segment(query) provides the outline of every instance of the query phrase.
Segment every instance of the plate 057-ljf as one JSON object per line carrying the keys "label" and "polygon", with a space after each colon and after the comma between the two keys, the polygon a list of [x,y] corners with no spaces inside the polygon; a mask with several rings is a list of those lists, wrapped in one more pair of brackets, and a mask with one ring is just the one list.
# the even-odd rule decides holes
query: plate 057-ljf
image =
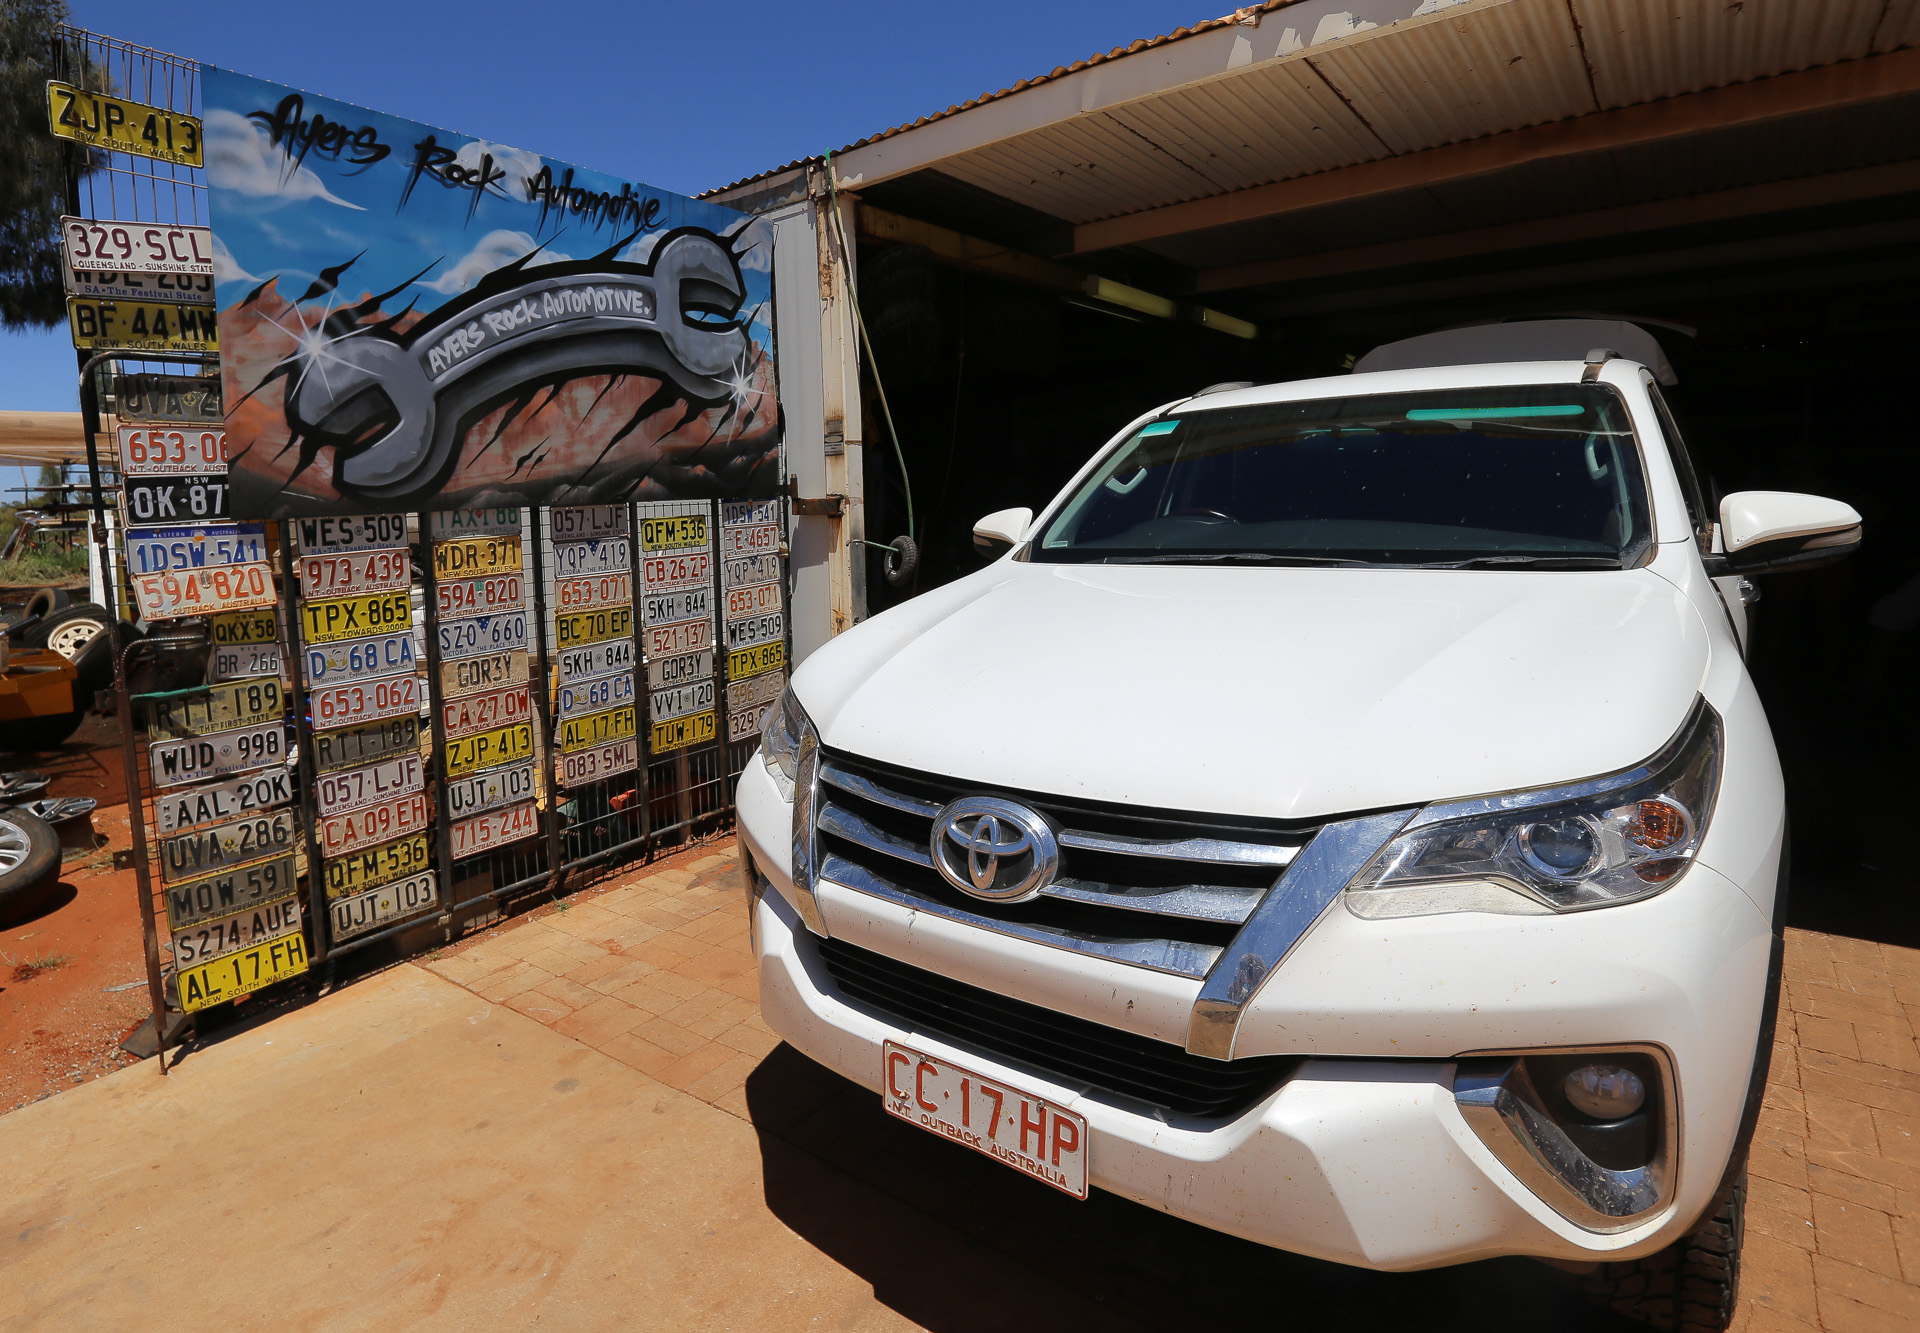
{"label": "plate 057-ljf", "polygon": [[538,834],[537,806],[530,801],[515,806],[487,812],[453,823],[450,828],[450,843],[453,857],[460,859],[479,854]]}
{"label": "plate 057-ljf", "polygon": [[162,838],[159,845],[162,881],[168,883],[215,874],[243,863],[293,851],[298,833],[298,822],[294,811],[281,810],[255,815]]}
{"label": "plate 057-ljf", "polygon": [[320,823],[321,841],[324,855],[329,858],[342,856],[426,827],[431,817],[431,809],[425,793],[421,792],[364,809],[322,819]]}
{"label": "plate 057-ljf", "polygon": [[451,817],[463,818],[518,801],[534,799],[536,792],[535,766],[529,761],[518,765],[496,768],[447,782],[447,808]]}
{"label": "plate 057-ljf", "polygon": [[308,646],[305,650],[307,683],[310,688],[334,685],[346,680],[411,673],[417,662],[416,645],[411,632],[403,630],[389,634]]}
{"label": "plate 057-ljf", "polygon": [[638,766],[637,739],[625,739],[590,749],[561,755],[561,786],[572,788],[600,781],[635,770]]}
{"label": "plate 057-ljf", "polygon": [[421,678],[413,673],[320,687],[309,694],[308,702],[314,728],[331,730],[362,723],[415,714],[419,711],[423,698]]}
{"label": "plate 057-ljf", "polygon": [[343,813],[425,790],[425,760],[415,751],[363,767],[318,774],[313,785],[318,813],[324,817]]}
{"label": "plate 057-ljf", "polygon": [[430,861],[429,839],[425,833],[416,833],[389,842],[326,859],[323,876],[325,896],[330,900],[344,898],[425,870]]}
{"label": "plate 057-ljf", "polygon": [[434,872],[427,872],[390,884],[381,886],[330,902],[329,909],[333,936],[337,940],[345,940],[434,907],[438,902]]}
{"label": "plate 057-ljf", "polygon": [[154,797],[154,806],[159,833],[165,835],[256,813],[292,803],[294,785],[290,772],[286,767],[279,767],[210,786],[178,791],[163,791]]}
{"label": "plate 057-ljf", "polygon": [[302,920],[299,901],[295,898],[258,907],[230,916],[213,920],[171,934],[176,969],[184,969],[279,937],[300,929]]}
{"label": "plate 057-ljf", "polygon": [[175,932],[202,922],[293,896],[297,890],[298,872],[295,859],[291,855],[280,859],[252,863],[206,878],[165,886],[164,893],[169,928]]}
{"label": "plate 057-ljf", "polygon": [[305,972],[310,964],[303,934],[296,932],[180,972],[176,976],[182,1009],[193,1012],[235,999]]}
{"label": "plate 057-ljf", "polygon": [[285,722],[277,720],[263,724],[202,737],[153,741],[148,748],[150,772],[156,786],[169,787],[223,776],[286,761]]}
{"label": "plate 057-ljf", "polygon": [[556,507],[549,510],[550,533],[555,543],[626,536],[629,532],[627,507],[623,505]]}

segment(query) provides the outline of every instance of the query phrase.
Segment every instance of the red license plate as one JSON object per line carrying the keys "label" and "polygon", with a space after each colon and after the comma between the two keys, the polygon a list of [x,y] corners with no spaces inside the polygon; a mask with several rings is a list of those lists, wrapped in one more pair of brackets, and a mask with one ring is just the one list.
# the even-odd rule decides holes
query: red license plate
{"label": "red license plate", "polygon": [[883,1046],[883,1105],[888,1113],[968,1147],[1077,1198],[1086,1199],[1088,1190],[1088,1130],[1085,1118],[1040,1097],[937,1057],[888,1041]]}

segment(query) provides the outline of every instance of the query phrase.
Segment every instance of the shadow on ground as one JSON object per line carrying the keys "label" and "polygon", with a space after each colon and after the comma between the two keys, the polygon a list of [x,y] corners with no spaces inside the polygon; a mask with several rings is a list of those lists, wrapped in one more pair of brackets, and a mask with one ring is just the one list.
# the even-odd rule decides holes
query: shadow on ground
{"label": "shadow on ground", "polygon": [[835,1261],[870,1282],[880,1302],[935,1333],[970,1333],[983,1329],[1060,1333],[1064,1329],[1210,1330],[1251,1327],[1358,1330],[1484,1330],[1493,1311],[1503,1329],[1565,1333],[1624,1333],[1639,1326],[1588,1308],[1568,1276],[1527,1259],[1500,1260],[1418,1274],[1379,1274],[1285,1254],[1201,1228],[1098,1191],[1081,1203],[884,1114],[877,1095],[840,1078],[783,1044],[746,1080],[747,1103],[760,1138],[766,1201],[777,1217]]}

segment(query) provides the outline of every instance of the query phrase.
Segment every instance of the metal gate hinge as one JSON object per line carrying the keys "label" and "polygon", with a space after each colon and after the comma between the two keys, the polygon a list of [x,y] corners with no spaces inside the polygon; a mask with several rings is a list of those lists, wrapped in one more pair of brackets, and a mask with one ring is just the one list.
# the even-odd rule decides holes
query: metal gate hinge
{"label": "metal gate hinge", "polygon": [[831,494],[818,498],[804,498],[799,495],[797,479],[789,477],[788,494],[791,512],[797,516],[823,516],[838,517],[843,514],[846,498],[843,494]]}

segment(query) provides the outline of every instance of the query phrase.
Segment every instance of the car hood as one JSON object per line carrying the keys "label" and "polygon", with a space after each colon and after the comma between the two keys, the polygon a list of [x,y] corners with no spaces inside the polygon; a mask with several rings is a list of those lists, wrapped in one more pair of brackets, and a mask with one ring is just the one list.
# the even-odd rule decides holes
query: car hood
{"label": "car hood", "polygon": [[1706,672],[1709,640],[1695,611],[1676,588],[1646,570],[1559,572],[1233,568],[1049,565],[1004,561],[874,618],[823,647],[795,673],[795,689],[829,748],[982,786],[1170,809],[1296,819],[1566,782],[1626,768],[1658,750],[1683,722]]}

